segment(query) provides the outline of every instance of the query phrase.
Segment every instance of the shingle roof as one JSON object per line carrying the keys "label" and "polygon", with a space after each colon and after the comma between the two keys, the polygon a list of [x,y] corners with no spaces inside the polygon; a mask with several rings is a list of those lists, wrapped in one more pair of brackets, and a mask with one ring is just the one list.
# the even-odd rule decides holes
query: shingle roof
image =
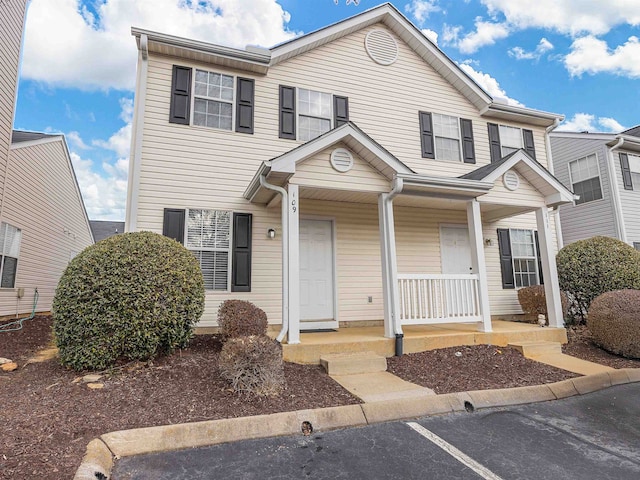
{"label": "shingle roof", "polygon": [[622,132],[620,134],[633,136],[640,137],[640,125],[636,125],[638,126],[633,127]]}
{"label": "shingle roof", "polygon": [[123,233],[125,226],[125,222],[109,221],[97,221],[94,220],[90,221],[91,230],[92,230],[95,242],[102,240],[111,236],[115,234]]}
{"label": "shingle roof", "polygon": [[517,150],[504,157],[500,160],[481,167],[466,174],[457,178],[465,179],[476,180],[482,180],[488,176],[492,172],[498,168],[520,150]]}
{"label": "shingle roof", "polygon": [[30,141],[39,140],[43,138],[50,137],[61,136],[58,134],[49,134],[38,132],[32,132],[16,130],[12,130],[12,137],[11,142],[12,144],[25,142]]}

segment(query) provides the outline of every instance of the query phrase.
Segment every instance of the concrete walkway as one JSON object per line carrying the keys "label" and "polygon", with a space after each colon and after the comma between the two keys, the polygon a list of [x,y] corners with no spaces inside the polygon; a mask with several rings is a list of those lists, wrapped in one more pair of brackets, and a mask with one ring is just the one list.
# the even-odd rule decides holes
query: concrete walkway
{"label": "concrete walkway", "polygon": [[614,370],[613,368],[567,355],[561,352],[561,344],[557,342],[537,341],[525,341],[510,343],[509,345],[517,349],[522,353],[524,357],[530,359],[565,370],[582,375],[590,375]]}

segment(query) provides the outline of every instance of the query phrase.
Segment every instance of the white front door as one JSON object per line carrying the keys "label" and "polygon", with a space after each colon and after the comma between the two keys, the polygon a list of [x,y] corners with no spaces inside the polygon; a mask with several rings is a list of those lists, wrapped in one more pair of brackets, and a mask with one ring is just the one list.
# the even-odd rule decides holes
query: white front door
{"label": "white front door", "polygon": [[441,252],[442,274],[472,274],[472,264],[470,242],[468,229],[466,225],[450,226],[440,228],[441,238]]}
{"label": "white front door", "polygon": [[329,220],[317,220],[301,219],[299,226],[300,295],[300,311],[301,329],[337,328],[338,324],[335,318],[334,305],[334,265],[333,242],[333,223]]}

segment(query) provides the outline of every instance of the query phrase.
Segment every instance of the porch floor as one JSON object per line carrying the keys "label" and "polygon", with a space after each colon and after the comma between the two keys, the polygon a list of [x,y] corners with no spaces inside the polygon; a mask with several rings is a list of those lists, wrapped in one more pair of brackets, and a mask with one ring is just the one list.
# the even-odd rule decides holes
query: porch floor
{"label": "porch floor", "polygon": [[[541,327],[535,324],[522,323],[498,320],[493,320],[492,325],[493,331],[487,333],[478,331],[478,324],[452,324],[404,326],[404,353],[413,353],[442,348],[465,345],[486,344],[505,346],[510,343],[521,341],[546,341],[567,343],[566,329],[562,328]],[[331,332],[300,333],[301,343],[292,345],[283,344],[283,354],[285,361],[306,364],[320,364],[321,355],[336,353],[374,352],[389,358],[395,354],[395,338],[384,338],[384,330],[382,326],[376,327],[347,327]]]}

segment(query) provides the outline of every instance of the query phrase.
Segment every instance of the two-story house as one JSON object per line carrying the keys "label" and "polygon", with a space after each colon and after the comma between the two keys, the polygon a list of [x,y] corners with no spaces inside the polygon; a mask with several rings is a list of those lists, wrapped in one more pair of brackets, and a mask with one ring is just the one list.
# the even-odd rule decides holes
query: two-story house
{"label": "two-story house", "polygon": [[41,312],[50,310],[57,282],[72,257],[93,242],[88,220],[71,162],[64,136],[12,130],[18,81],[20,53],[27,0],[13,0],[8,2],[0,2],[0,317],[30,313],[37,299],[36,311]]}
{"label": "two-story house", "polygon": [[551,137],[554,170],[557,177],[580,197],[572,203],[562,206],[559,210],[561,225],[561,237],[564,244],[598,235],[613,237],[629,244],[640,250],[640,125],[617,134],[578,132],[552,132]]}
{"label": "two-story house", "polygon": [[555,264],[555,227],[549,211],[575,198],[547,169],[547,131],[559,122],[562,116],[496,102],[393,6],[386,4],[267,50],[254,47],[240,50],[133,28],[139,54],[126,226],[128,231],[147,230],[163,233],[184,244],[200,261],[207,291],[205,312],[199,326],[215,326],[217,306],[227,298],[247,299],[265,310],[272,323],[283,323],[279,338],[298,344],[301,330],[334,329],[349,325],[383,325],[385,337],[401,336],[406,325],[466,322],[490,332],[492,319],[521,314],[516,289],[544,281],[552,326],[563,326]]}

